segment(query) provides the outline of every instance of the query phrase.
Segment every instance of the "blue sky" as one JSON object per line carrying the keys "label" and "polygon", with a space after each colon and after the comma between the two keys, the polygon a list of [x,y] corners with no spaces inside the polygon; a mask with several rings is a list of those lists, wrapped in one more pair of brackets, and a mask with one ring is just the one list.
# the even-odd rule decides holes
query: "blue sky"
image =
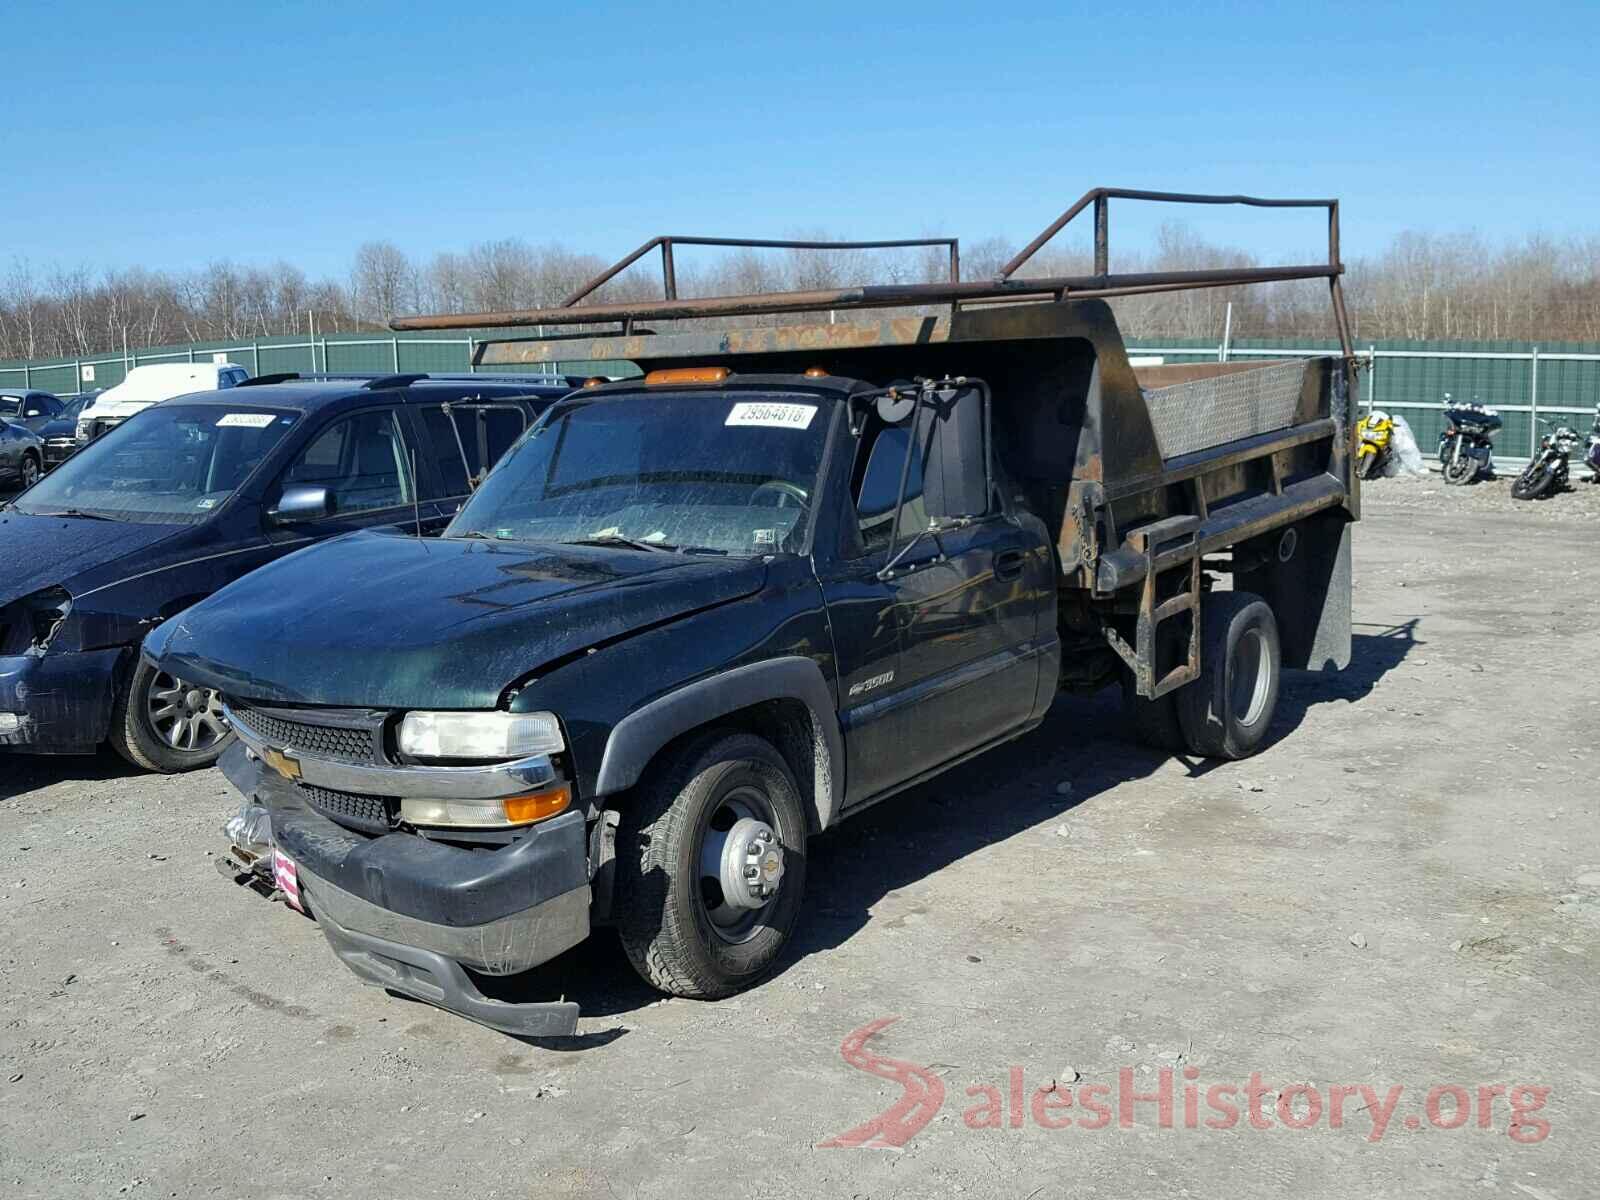
{"label": "blue sky", "polygon": [[[1376,250],[1400,229],[1477,230],[1491,237],[1600,230],[1599,4],[1228,4],[922,3],[450,5],[40,3],[10,0],[0,43],[0,260],[185,269],[213,259],[296,262],[313,275],[341,276],[360,241],[387,237],[417,256],[508,235],[616,256],[657,232],[777,236],[815,230],[841,236],[998,235],[1022,242],[1092,184],[1342,197],[1347,258]],[[1190,220],[1197,233],[1273,255],[1316,253],[1322,236],[1314,217],[1209,210]],[[1168,212],[1114,210],[1113,244],[1138,244]]]}

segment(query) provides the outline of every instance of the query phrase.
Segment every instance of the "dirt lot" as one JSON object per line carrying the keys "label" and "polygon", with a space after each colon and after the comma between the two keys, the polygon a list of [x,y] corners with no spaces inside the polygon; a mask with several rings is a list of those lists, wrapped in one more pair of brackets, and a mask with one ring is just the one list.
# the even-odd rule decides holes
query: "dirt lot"
{"label": "dirt lot", "polygon": [[[1600,700],[1583,665],[1600,661],[1591,597],[1600,589],[1600,488],[1517,507],[1493,484],[1464,494],[1433,481],[1375,483],[1357,539],[1356,660],[1348,673],[1288,680],[1275,743],[1255,761],[1213,768],[1166,759],[1122,741],[1111,697],[1062,700],[1034,736],[876,809],[811,847],[808,917],[780,974],[740,999],[714,1004],[661,1000],[637,982],[613,943],[600,936],[536,974],[529,995],[576,997],[586,1013],[576,1046],[531,1046],[357,984],[307,920],[226,883],[212,868],[230,792],[217,772],[167,780],[131,773],[115,760],[0,760],[0,1179],[14,1196],[239,1195],[702,1196],[1431,1196],[1494,1195],[1570,1200],[1594,1194],[1600,1086],[1600,824],[1596,820]],[[894,1016],[855,1052],[840,1054],[848,1034]],[[1171,1129],[1157,1100],[1170,1069]]]}

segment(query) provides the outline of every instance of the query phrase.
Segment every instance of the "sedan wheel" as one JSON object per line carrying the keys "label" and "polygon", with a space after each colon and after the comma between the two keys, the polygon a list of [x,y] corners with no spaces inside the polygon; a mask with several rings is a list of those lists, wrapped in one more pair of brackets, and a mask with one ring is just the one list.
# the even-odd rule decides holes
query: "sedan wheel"
{"label": "sedan wheel", "polygon": [[21,480],[23,489],[31,488],[38,480],[40,476],[40,467],[38,462],[30,453],[23,457],[21,467]]}

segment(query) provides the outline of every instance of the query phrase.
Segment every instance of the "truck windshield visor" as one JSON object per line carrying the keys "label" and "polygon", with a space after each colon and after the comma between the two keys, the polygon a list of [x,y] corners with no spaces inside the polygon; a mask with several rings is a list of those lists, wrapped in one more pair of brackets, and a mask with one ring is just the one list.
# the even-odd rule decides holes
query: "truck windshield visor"
{"label": "truck windshield visor", "polygon": [[802,393],[709,392],[630,393],[570,399],[554,407],[494,468],[451,525],[446,537],[476,536],[512,541],[571,543],[632,543],[636,546],[748,556],[795,550],[804,542],[831,410],[828,400]]}

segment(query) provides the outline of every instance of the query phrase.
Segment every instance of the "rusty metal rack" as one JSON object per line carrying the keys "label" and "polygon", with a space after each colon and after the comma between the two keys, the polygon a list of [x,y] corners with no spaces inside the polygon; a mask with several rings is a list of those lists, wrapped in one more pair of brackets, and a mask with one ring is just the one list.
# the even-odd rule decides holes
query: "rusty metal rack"
{"label": "rusty metal rack", "polygon": [[[1089,299],[1312,279],[1328,279],[1343,357],[1353,365],[1355,359],[1341,284],[1338,201],[1334,199],[1290,199],[1094,188],[1063,212],[990,280],[962,281],[958,239],[940,238],[842,242],[720,238],[667,235],[655,237],[583,285],[555,308],[468,314],[443,314],[394,318],[389,326],[396,331],[619,324],[622,335],[632,335],[636,321],[709,318],[845,310],[949,305],[953,310],[966,302]],[[1266,208],[1323,208],[1328,213],[1328,252],[1326,262],[1300,265],[1125,273],[1110,271],[1109,214],[1111,200],[1204,205],[1238,205]],[[674,248],[680,246],[814,250],[849,250],[944,246],[949,252],[949,280],[932,283],[860,285],[838,288],[691,298],[678,296]],[[1019,278],[1017,272],[1080,214],[1093,208],[1094,274]],[[586,304],[604,285],[657,249],[661,251],[663,299]]]}

